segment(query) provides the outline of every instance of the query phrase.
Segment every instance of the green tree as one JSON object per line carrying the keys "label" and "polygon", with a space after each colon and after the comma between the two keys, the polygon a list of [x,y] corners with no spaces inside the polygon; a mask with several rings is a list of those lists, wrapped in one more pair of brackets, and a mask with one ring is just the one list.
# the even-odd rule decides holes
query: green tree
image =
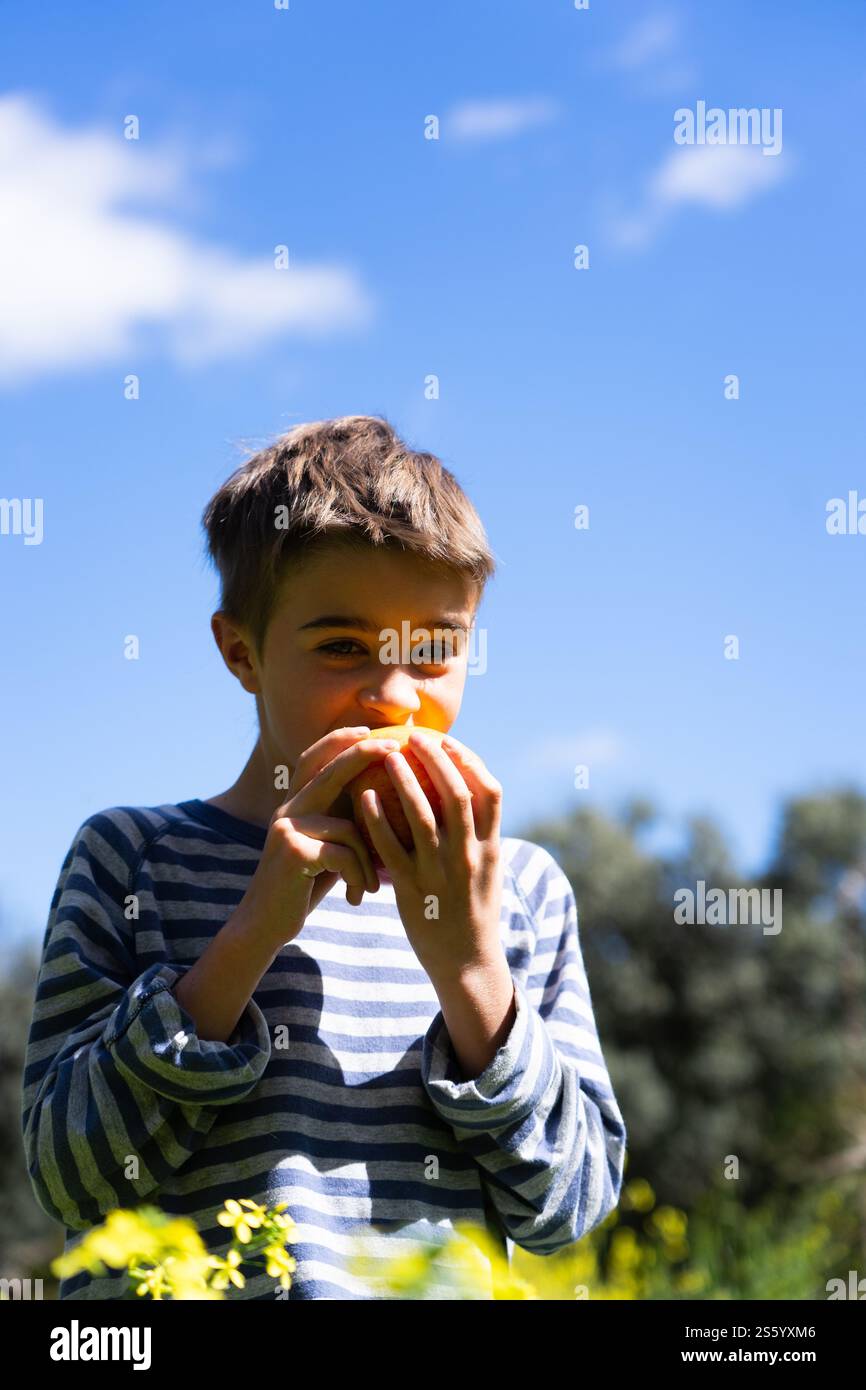
{"label": "green tree", "polygon": [[[601,1040],[629,1132],[629,1173],[648,1179],[661,1200],[688,1209],[724,1180],[727,1156],[738,1158],[740,1199],[752,1203],[772,1193],[796,1193],[803,1185],[844,1170],[844,1160],[863,1163],[863,1005],[866,998],[866,936],[863,925],[863,896],[866,879],[866,799],[850,789],[791,800],[783,807],[778,842],[766,874],[756,879],[740,879],[719,830],[703,817],[689,821],[685,845],[676,855],[656,857],[644,847],[658,817],[646,802],[633,802],[615,820],[589,809],[526,828],[526,837],[547,846],[561,863],[577,894],[582,946]],[[774,936],[758,925],[680,925],[674,921],[675,892],[702,879],[709,888],[782,888],[782,929]]]}

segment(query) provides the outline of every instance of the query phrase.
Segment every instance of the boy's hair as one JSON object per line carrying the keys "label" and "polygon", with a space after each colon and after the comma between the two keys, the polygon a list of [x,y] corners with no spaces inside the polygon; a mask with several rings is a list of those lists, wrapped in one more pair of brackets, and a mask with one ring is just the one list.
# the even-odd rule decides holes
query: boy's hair
{"label": "boy's hair", "polygon": [[261,655],[283,574],[318,543],[336,538],[361,546],[398,546],[471,577],[481,593],[496,564],[478,514],[453,476],[433,454],[412,451],[383,417],[356,415],[298,425],[250,458],[227,479],[210,500],[202,516],[208,554],[218,570],[221,583],[220,608],[233,620],[248,628]]}

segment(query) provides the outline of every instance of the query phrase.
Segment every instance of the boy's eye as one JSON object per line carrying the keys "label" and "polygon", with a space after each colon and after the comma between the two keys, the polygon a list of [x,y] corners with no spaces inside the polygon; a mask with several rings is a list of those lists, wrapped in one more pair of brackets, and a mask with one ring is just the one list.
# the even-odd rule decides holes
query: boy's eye
{"label": "boy's eye", "polygon": [[417,644],[413,651],[413,658],[418,664],[427,665],[443,665],[454,655],[453,643],[452,639],[447,638],[443,641],[435,641]]}
{"label": "boy's eye", "polygon": [[[334,639],[336,640],[323,645],[320,650],[339,656],[348,656],[363,652],[364,648],[354,639]],[[356,650],[345,650],[348,648],[353,648]]]}
{"label": "boy's eye", "polygon": [[[444,639],[415,643],[410,650],[410,658],[413,664],[421,666],[445,666],[455,654],[454,638],[447,634]],[[317,649],[335,657],[349,658],[353,656],[367,654],[364,645],[353,638],[331,639]]]}

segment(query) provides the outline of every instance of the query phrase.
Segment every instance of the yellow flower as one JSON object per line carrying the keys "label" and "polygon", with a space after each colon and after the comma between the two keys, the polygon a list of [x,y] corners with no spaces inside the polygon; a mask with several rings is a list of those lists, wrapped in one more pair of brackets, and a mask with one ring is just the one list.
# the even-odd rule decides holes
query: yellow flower
{"label": "yellow flower", "polygon": [[131,1266],[129,1272],[135,1284],[135,1291],[140,1296],[149,1295],[160,1302],[165,1294],[175,1300],[220,1298],[221,1294],[212,1292],[208,1287],[206,1280],[209,1258],[200,1256],[168,1255],[165,1260],[150,1268],[143,1266]]}
{"label": "yellow flower", "polygon": [[157,1231],[162,1247],[168,1249],[193,1256],[206,1254],[206,1248],[197,1230],[192,1222],[186,1218],[175,1218],[167,1223]]}
{"label": "yellow flower", "polygon": [[499,1245],[485,1228],[471,1223],[458,1223],[452,1236],[441,1253],[446,1257],[441,1262],[441,1267],[456,1271],[459,1286],[466,1292],[492,1296],[494,1300],[533,1300],[539,1297],[537,1290],[510,1265]]}
{"label": "yellow flower", "polygon": [[291,1274],[297,1269],[297,1262],[282,1245],[273,1244],[264,1247],[263,1253],[266,1258],[266,1272],[271,1277],[278,1278],[282,1287],[287,1290],[291,1285]]}
{"label": "yellow flower", "polygon": [[515,1274],[509,1272],[503,1276],[498,1270],[494,1270],[494,1300],[539,1300],[539,1295],[532,1285]]}
{"label": "yellow flower", "polygon": [[[235,1237],[243,1243],[249,1242],[252,1237],[252,1228],[257,1228],[261,1226],[265,1217],[265,1209],[249,1199],[242,1199],[241,1203],[233,1199],[227,1199],[224,1203],[224,1210],[217,1214],[217,1222],[226,1227],[234,1228]],[[252,1210],[243,1211],[243,1205]]]}
{"label": "yellow flower", "polygon": [[171,1295],[174,1300],[220,1300],[224,1295],[208,1285],[209,1256],[191,1256],[169,1257],[166,1261],[166,1270],[171,1286]]}
{"label": "yellow flower", "polygon": [[105,1275],[106,1267],[91,1249],[86,1237],[75,1248],[64,1252],[51,1261],[50,1268],[56,1278],[63,1279],[82,1271],[98,1276]]}
{"label": "yellow flower", "polygon": [[240,1205],[248,1208],[251,1214],[248,1219],[251,1225],[261,1225],[267,1216],[267,1211],[266,1207],[250,1199],[245,1198],[240,1200]]}
{"label": "yellow flower", "polygon": [[210,1285],[213,1289],[224,1290],[230,1282],[240,1289],[245,1286],[245,1277],[238,1268],[242,1261],[242,1255],[238,1250],[230,1249],[226,1257],[210,1256],[208,1260],[209,1266],[216,1271],[211,1280]]}
{"label": "yellow flower", "polygon": [[130,1267],[129,1271],[136,1283],[136,1295],[145,1296],[149,1295],[155,1300],[161,1301],[164,1293],[170,1292],[170,1284],[163,1266],[157,1265],[149,1269],[138,1267]]}
{"label": "yellow flower", "polygon": [[617,1272],[624,1272],[639,1265],[641,1260],[641,1251],[634,1231],[628,1227],[622,1227],[612,1235],[610,1245],[610,1256],[611,1264]]}
{"label": "yellow flower", "polygon": [[93,1251],[108,1265],[116,1268],[125,1266],[130,1257],[155,1259],[159,1252],[160,1242],[156,1233],[133,1212],[119,1210],[110,1212],[102,1228],[94,1229],[88,1243]]}
{"label": "yellow flower", "polygon": [[[145,1206],[136,1211],[119,1209],[109,1212],[103,1224],[89,1231],[74,1249],[65,1252],[53,1261],[50,1269],[60,1279],[84,1270],[96,1275],[105,1275],[107,1267],[128,1270],[137,1295],[156,1299],[221,1299],[228,1284],[243,1288],[246,1281],[239,1269],[244,1257],[234,1248],[224,1258],[209,1256],[195,1224],[187,1218],[169,1217],[154,1206]],[[251,1239],[253,1230],[264,1227],[284,1235],[295,1226],[291,1217],[283,1214],[288,1204],[279,1203],[270,1211],[252,1199],[227,1200],[217,1222],[233,1229],[236,1240],[245,1243]],[[263,1252],[268,1262],[268,1271],[287,1288],[296,1263],[276,1238]]]}
{"label": "yellow flower", "polygon": [[52,1272],[63,1278],[84,1269],[92,1273],[105,1273],[105,1265],[114,1268],[126,1268],[131,1260],[144,1260],[150,1262],[157,1260],[160,1252],[160,1239],[158,1234],[144,1218],[134,1211],[116,1209],[109,1212],[104,1223],[90,1231],[75,1249],[65,1252],[52,1263]]}
{"label": "yellow flower", "polygon": [[647,1226],[661,1236],[666,1243],[679,1243],[685,1235],[688,1223],[684,1212],[669,1206],[664,1206],[656,1209],[648,1219]]}
{"label": "yellow flower", "polygon": [[699,1292],[706,1288],[709,1281],[707,1271],[700,1269],[684,1271],[675,1281],[675,1285],[679,1292],[688,1293]]}
{"label": "yellow flower", "polygon": [[518,1247],[513,1252],[511,1266],[514,1274],[523,1278],[533,1290],[535,1297],[547,1301],[572,1301],[586,1296],[586,1292],[596,1284],[598,1260],[590,1240],[586,1238],[552,1255],[542,1256],[528,1252]]}
{"label": "yellow flower", "polygon": [[489,1278],[491,1261],[485,1258],[484,1253],[467,1241],[452,1241],[448,1246],[449,1263],[471,1280]]}
{"label": "yellow flower", "polygon": [[638,1178],[631,1181],[624,1187],[621,1199],[622,1204],[625,1208],[645,1212],[651,1210],[655,1203],[655,1194],[651,1186],[646,1180]]}
{"label": "yellow flower", "polygon": [[429,1271],[430,1257],[421,1249],[400,1255],[387,1262],[383,1276],[386,1284],[394,1292],[404,1291],[413,1287],[421,1281]]}

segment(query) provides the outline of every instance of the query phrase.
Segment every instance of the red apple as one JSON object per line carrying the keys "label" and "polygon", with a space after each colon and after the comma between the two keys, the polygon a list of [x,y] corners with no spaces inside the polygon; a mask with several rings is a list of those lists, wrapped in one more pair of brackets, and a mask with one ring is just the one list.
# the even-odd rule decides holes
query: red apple
{"label": "red apple", "polygon": [[[372,764],[349,783],[346,789],[351,799],[353,817],[376,865],[383,868],[382,863],[369,834],[360,803],[362,791],[373,789],[377,794],[387,819],[400,843],[411,852],[414,848],[413,836],[395,785],[382,762]],[[443,732],[420,726],[406,725],[371,729],[370,737],[400,740],[402,752],[419,782],[430,804],[437,822],[441,824],[441,800],[425,768],[406,745],[411,734],[416,730],[439,742],[444,736]]]}

